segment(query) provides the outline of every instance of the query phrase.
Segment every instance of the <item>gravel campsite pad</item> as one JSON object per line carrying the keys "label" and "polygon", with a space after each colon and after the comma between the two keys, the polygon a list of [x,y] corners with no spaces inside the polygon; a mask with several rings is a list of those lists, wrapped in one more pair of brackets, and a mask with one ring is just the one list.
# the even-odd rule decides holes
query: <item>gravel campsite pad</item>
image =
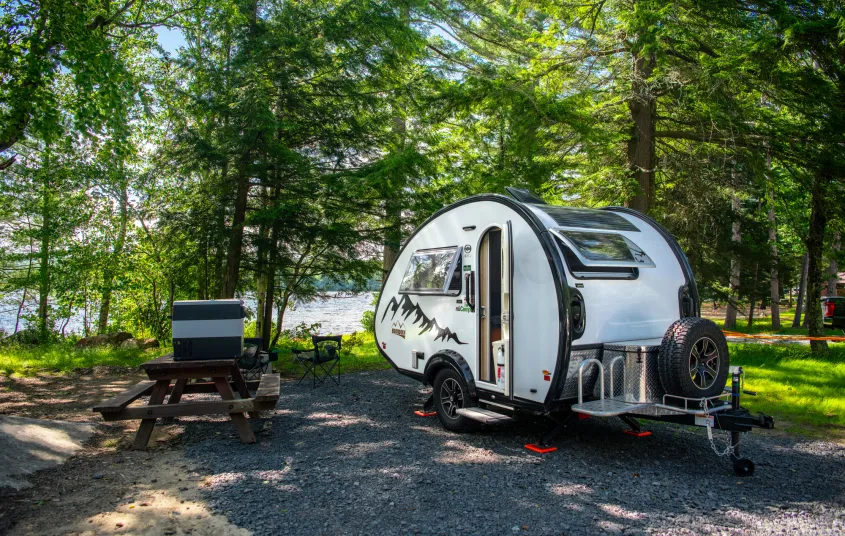
{"label": "gravel campsite pad", "polygon": [[188,457],[210,476],[203,491],[211,509],[257,534],[601,534],[842,534],[845,530],[845,447],[829,443],[771,436],[764,433],[744,435],[744,453],[758,464],[753,478],[737,478],[726,460],[717,457],[702,429],[651,423],[652,437],[635,438],[622,434],[622,421],[592,419],[579,423],[580,434],[557,439],[558,451],[541,457],[522,448],[525,443],[536,441],[545,429],[542,423],[526,423],[461,435],[446,432],[435,417],[421,418],[412,413],[425,398],[425,389],[391,371],[343,375],[341,387],[283,384],[280,403],[254,446],[239,444],[232,429],[207,422],[189,422],[184,437]]}

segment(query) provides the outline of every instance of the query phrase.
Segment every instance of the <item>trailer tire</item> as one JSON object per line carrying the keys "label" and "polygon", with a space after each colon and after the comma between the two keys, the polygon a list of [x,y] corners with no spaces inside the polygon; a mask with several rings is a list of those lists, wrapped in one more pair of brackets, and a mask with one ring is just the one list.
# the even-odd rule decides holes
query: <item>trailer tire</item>
{"label": "trailer tire", "polygon": [[434,406],[439,420],[446,429],[453,432],[469,432],[479,428],[480,423],[455,413],[456,409],[471,406],[469,391],[462,378],[453,368],[446,366],[437,371],[433,384],[433,390]]}
{"label": "trailer tire", "polygon": [[658,370],[662,386],[668,394],[691,398],[699,398],[716,396],[723,392],[729,372],[729,358],[727,342],[721,330],[711,320],[695,317],[681,319],[673,323],[664,335],[658,358]]}

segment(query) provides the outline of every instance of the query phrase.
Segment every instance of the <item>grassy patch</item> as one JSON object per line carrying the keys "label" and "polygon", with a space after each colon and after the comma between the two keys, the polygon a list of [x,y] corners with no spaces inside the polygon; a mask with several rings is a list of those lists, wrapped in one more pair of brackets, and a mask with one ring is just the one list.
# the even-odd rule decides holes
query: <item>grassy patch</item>
{"label": "grassy patch", "polygon": [[746,396],[741,400],[744,406],[755,412],[761,412],[774,416],[778,427],[791,431],[817,436],[845,437],[845,344],[831,344],[829,352],[823,356],[812,356],[808,347],[793,345],[730,344],[731,364],[742,366],[746,373],[746,389],[759,392],[757,397]]}
{"label": "grassy patch", "polygon": [[[361,332],[344,336],[340,364],[342,373],[389,369],[390,365],[380,354],[376,346],[373,334],[369,332]],[[288,376],[294,376],[302,373],[302,369],[294,359],[291,348],[311,349],[311,341],[297,341],[285,340],[278,345],[279,355],[279,360],[273,364],[274,370]]]}
{"label": "grassy patch", "polygon": [[[68,373],[74,370],[99,366],[116,366],[137,367],[142,363],[169,352],[171,348],[159,348],[144,350],[103,347],[77,349],[70,343],[56,343],[44,346],[23,346],[13,345],[0,347],[0,375],[32,376],[44,372]],[[345,373],[390,368],[389,363],[378,353],[372,333],[365,332],[345,336],[341,357],[341,371]],[[302,341],[282,340],[278,346],[280,354],[279,359],[274,365],[274,369],[284,375],[294,376],[302,371],[294,359],[290,349],[294,347],[305,349],[310,348],[310,341]]]}
{"label": "grassy patch", "polygon": [[[808,328],[803,327],[791,328],[795,313],[795,309],[783,309],[780,311],[781,327],[779,330],[774,330],[772,324],[772,320],[770,316],[762,317],[755,317],[752,327],[749,331],[747,317],[738,317],[735,331],[743,333],[755,334],[766,333],[789,335],[802,335],[806,336],[808,333]],[[825,328],[824,333],[825,336],[843,336],[843,329],[831,329]],[[724,326],[724,316],[708,316],[704,314],[721,328]]]}
{"label": "grassy patch", "polygon": [[0,374],[11,375],[31,376],[41,372],[69,372],[77,369],[98,366],[128,366],[133,367],[169,351],[165,347],[145,350],[116,348],[105,346],[101,347],[78,349],[71,344],[62,342],[41,346],[24,346],[12,345],[0,347]]}

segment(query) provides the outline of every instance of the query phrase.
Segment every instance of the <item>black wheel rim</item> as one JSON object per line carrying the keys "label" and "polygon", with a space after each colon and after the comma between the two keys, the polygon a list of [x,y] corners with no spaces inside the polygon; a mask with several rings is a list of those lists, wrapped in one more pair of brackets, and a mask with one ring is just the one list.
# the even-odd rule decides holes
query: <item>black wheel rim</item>
{"label": "black wheel rim", "polygon": [[463,393],[460,385],[454,378],[448,378],[442,383],[440,395],[441,406],[448,417],[453,418],[456,416],[456,410],[463,407]]}
{"label": "black wheel rim", "polygon": [[691,350],[689,358],[689,372],[692,383],[700,390],[706,390],[713,386],[717,379],[720,368],[721,362],[720,356],[718,348],[713,340],[707,337],[703,337],[694,344]]}

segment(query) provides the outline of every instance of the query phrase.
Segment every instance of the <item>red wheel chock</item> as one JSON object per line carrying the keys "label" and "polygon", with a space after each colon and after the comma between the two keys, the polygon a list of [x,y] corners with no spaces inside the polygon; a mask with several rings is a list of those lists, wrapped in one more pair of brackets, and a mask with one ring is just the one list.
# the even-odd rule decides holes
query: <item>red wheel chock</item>
{"label": "red wheel chock", "polygon": [[638,431],[630,429],[622,431],[624,434],[629,435],[635,437],[647,437],[652,435],[652,432],[648,431]]}
{"label": "red wheel chock", "polygon": [[524,444],[524,448],[540,454],[544,454],[556,451],[559,448],[555,447],[542,447],[536,444]]}
{"label": "red wheel chock", "polygon": [[427,412],[419,410],[415,410],[417,411],[414,411],[414,414],[421,417],[429,417],[434,416],[436,415],[436,411]]}

